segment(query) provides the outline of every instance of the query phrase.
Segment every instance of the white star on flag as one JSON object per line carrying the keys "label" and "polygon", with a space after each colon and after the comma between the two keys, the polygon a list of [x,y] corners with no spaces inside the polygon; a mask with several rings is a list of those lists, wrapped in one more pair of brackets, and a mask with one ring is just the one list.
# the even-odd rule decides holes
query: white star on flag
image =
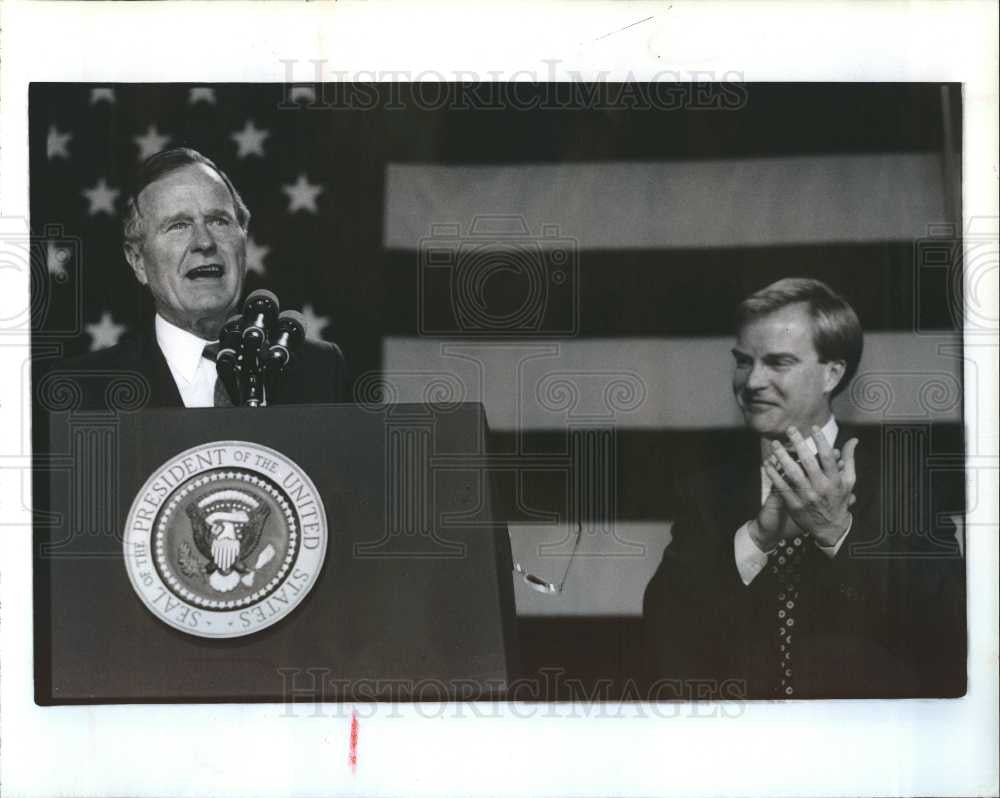
{"label": "white star on flag", "polygon": [[270,135],[269,131],[256,128],[252,120],[249,120],[241,131],[231,134],[231,138],[236,141],[238,148],[238,157],[242,159],[250,155],[255,155],[264,156],[263,143],[265,138]]}
{"label": "white star on flag", "polygon": [[292,102],[297,103],[301,101],[306,104],[312,104],[316,102],[316,93],[314,88],[309,86],[293,86],[290,92],[290,98]]}
{"label": "white star on flag", "polygon": [[65,247],[59,247],[52,241],[46,243],[46,260],[48,273],[60,280],[68,276],[66,265],[70,259],[71,253],[69,249]]}
{"label": "white star on flag", "polygon": [[115,97],[114,90],[110,88],[95,88],[90,90],[90,105],[94,105],[99,102],[104,102],[115,103]]}
{"label": "white star on flag", "polygon": [[112,215],[116,214],[114,204],[120,192],[118,189],[110,188],[104,178],[100,178],[93,188],[83,190],[82,193],[88,200],[90,204],[88,214],[92,216],[103,212]]}
{"label": "white star on flag", "polygon": [[330,325],[331,321],[330,317],[317,315],[312,304],[305,304],[301,311],[306,331],[306,337],[316,340],[321,340],[321,333]]}
{"label": "white star on flag", "polygon": [[115,323],[110,312],[104,311],[99,322],[85,325],[85,329],[91,337],[90,351],[95,351],[116,345],[119,339],[127,328],[123,325]]}
{"label": "white star on flag", "polygon": [[299,176],[296,184],[283,186],[282,190],[289,196],[289,203],[288,212],[290,213],[302,210],[317,214],[316,196],[323,191],[322,186],[309,183],[305,174]]}
{"label": "white star on flag", "polygon": [[215,89],[208,87],[196,87],[189,90],[189,96],[188,100],[189,104],[196,104],[200,102],[206,102],[213,105],[216,105]]}
{"label": "white star on flag", "polygon": [[258,245],[254,240],[252,236],[248,236],[246,246],[246,270],[264,276],[266,269],[264,260],[270,251],[270,247],[262,245]]}
{"label": "white star on flag", "polygon": [[68,143],[72,138],[72,133],[60,133],[54,125],[49,128],[47,139],[47,158],[51,160],[54,157],[68,158],[69,154],[67,148]]}
{"label": "white star on flag", "polygon": [[145,135],[133,137],[139,148],[139,160],[142,161],[154,154],[162,150],[170,140],[170,136],[160,135],[155,125],[150,125]]}

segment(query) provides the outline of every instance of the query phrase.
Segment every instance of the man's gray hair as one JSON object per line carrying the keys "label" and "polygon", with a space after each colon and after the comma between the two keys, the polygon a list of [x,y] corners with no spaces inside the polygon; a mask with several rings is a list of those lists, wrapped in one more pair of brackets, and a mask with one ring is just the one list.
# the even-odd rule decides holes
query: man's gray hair
{"label": "man's gray hair", "polygon": [[802,303],[808,306],[813,328],[813,343],[821,362],[841,361],[845,362],[845,371],[840,381],[831,394],[835,395],[845,389],[857,371],[863,349],[863,333],[859,318],[851,305],[822,281],[809,278],[785,278],[766,286],[743,300],[737,311],[737,327],[742,328],[745,324],[789,305]]}
{"label": "man's gray hair", "polygon": [[211,160],[194,149],[179,147],[161,151],[147,158],[140,167],[126,201],[123,223],[123,235],[125,246],[137,246],[141,243],[144,233],[142,216],[138,206],[138,197],[147,186],[170,173],[190,165],[204,165],[216,173],[225,184],[233,200],[237,223],[246,232],[250,219],[250,212],[229,177]]}

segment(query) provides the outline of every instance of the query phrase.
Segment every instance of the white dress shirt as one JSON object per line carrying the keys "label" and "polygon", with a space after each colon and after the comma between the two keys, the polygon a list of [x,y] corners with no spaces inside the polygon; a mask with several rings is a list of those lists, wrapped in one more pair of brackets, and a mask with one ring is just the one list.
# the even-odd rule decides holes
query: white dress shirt
{"label": "white dress shirt", "polygon": [[158,314],[155,318],[155,332],[158,345],[166,360],[185,407],[214,407],[214,394],[217,377],[216,363],[203,356],[204,347],[208,344],[212,343],[174,325]]}
{"label": "white dress shirt", "polygon": [[[734,534],[734,555],[738,571],[744,584],[748,586],[767,564],[769,552],[761,551],[751,537],[749,529],[752,521],[747,521]],[[825,546],[814,540],[816,546],[827,556],[832,559],[837,555],[853,524],[853,519],[847,529],[833,546]],[[833,415],[820,430],[832,447],[836,440],[839,428]],[[760,469],[761,483],[761,492],[760,501],[762,506],[771,492],[772,484],[762,465]],[[806,445],[814,454],[818,450],[812,436],[807,436],[805,440]]]}

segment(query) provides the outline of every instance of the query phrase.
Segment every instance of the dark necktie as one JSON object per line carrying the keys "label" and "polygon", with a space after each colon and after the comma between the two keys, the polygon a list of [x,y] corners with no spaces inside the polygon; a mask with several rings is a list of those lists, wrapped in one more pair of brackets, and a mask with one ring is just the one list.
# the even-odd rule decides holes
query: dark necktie
{"label": "dark necktie", "polygon": [[[771,573],[775,578],[775,597],[776,644],[778,648],[777,667],[773,689],[780,697],[794,697],[793,640],[795,636],[795,613],[798,603],[801,574],[801,563],[806,537],[800,534],[794,538],[783,540],[769,556]],[[794,462],[801,463],[798,453],[794,448],[786,447],[786,451]],[[778,465],[778,471],[784,475],[784,470]]]}
{"label": "dark necktie", "polygon": [[778,671],[774,690],[783,697],[794,697],[793,639],[796,633],[795,624],[795,617],[801,577],[801,562],[803,555],[805,536],[799,535],[791,539],[784,540],[770,555],[771,561],[770,566],[772,574],[776,577],[776,610],[778,657]]}
{"label": "dark necktie", "polygon": [[[228,394],[221,378],[217,376],[215,384],[213,400],[214,399],[214,407],[230,407],[234,406],[232,401]],[[213,343],[205,346],[203,352],[203,357],[215,363],[217,359],[219,348],[219,343]]]}

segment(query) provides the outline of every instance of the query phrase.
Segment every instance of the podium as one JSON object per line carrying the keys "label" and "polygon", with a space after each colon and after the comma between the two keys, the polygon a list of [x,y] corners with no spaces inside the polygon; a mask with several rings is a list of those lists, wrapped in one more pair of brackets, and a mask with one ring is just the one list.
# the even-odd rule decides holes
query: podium
{"label": "podium", "polygon": [[[50,411],[48,450],[36,464],[35,585],[35,700],[40,704],[233,701],[472,700],[503,698],[516,670],[515,622],[509,543],[504,522],[494,519],[482,407],[474,404],[449,405],[308,405],[265,408],[143,409],[127,412]],[[327,523],[326,549],[303,599],[278,621],[243,636],[197,636],[163,620],[144,602],[125,564],[126,523],[135,521],[137,502],[156,472],[186,450],[243,442],[278,453],[304,471],[321,499]],[[306,545],[310,526],[300,519],[301,544]],[[217,619],[211,607],[197,617]]]}

